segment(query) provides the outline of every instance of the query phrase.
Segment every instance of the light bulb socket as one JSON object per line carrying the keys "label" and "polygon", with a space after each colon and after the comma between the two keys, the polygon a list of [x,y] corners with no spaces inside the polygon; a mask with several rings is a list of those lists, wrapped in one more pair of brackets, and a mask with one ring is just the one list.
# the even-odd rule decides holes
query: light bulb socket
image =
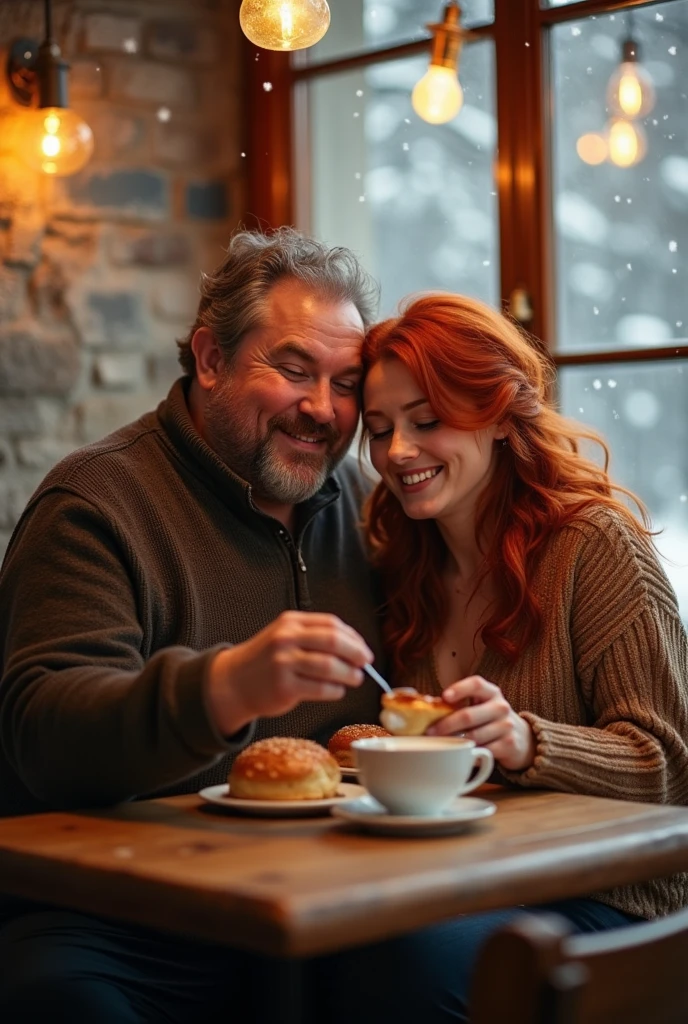
{"label": "light bulb socket", "polygon": [[29,106],[67,108],[69,104],[68,93],[68,81],[69,63],[63,59],[58,44],[47,37],[40,45],[33,39],[21,38],[13,41],[9,48],[6,67],[8,84],[14,100],[22,106]]}
{"label": "light bulb socket", "polygon": [[69,104],[68,95],[68,74],[70,66],[68,62],[63,59],[58,44],[50,39],[46,39],[41,44],[38,50],[36,69],[38,85],[38,107],[43,108],[47,107],[68,108]]}
{"label": "light bulb socket", "polygon": [[622,63],[637,63],[640,59],[640,47],[637,41],[629,37],[622,43]]}
{"label": "light bulb socket", "polygon": [[457,69],[461,45],[463,41],[469,34],[464,31],[460,25],[461,9],[458,3],[452,2],[446,4],[443,15],[443,21],[439,23],[431,23],[426,26],[432,34],[432,45],[430,63],[432,65]]}

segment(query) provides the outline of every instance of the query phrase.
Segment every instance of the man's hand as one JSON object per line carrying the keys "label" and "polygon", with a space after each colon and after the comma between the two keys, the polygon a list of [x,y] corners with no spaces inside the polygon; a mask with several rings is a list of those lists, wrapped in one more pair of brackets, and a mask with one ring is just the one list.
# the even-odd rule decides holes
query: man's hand
{"label": "man's hand", "polygon": [[208,694],[211,714],[217,727],[223,735],[231,735],[257,717],[271,717],[284,714],[303,701],[337,700],[344,696],[347,687],[357,687],[363,680],[362,666],[373,660],[373,654],[358,633],[333,614],[286,611],[250,640],[218,653],[211,666]]}

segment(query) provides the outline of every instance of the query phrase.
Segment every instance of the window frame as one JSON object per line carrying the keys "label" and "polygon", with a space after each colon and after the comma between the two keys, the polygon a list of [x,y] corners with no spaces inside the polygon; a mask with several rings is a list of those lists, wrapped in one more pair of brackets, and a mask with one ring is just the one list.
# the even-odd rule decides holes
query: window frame
{"label": "window frame", "polygon": [[[551,29],[566,22],[608,13],[655,6],[669,0],[581,0],[564,6],[541,8],[539,0],[494,0],[495,16],[492,24],[473,28],[465,45],[490,37],[495,46],[497,133],[499,141],[496,170],[499,216],[500,296],[506,310],[515,289],[526,289],[534,315],[527,326],[557,367],[688,359],[688,345],[564,353],[556,351],[555,292],[556,277],[548,110],[551,98],[549,38]],[[429,38],[382,48],[373,48],[322,62],[308,62],[308,53],[286,54],[259,50],[246,40],[242,51],[247,90],[246,149],[246,209],[249,223],[270,227],[293,223],[297,204],[295,162],[308,148],[308,111],[306,90],[298,87],[314,78],[427,52]],[[309,184],[302,174],[300,185],[307,193]],[[264,82],[272,83],[272,90],[263,89]]]}

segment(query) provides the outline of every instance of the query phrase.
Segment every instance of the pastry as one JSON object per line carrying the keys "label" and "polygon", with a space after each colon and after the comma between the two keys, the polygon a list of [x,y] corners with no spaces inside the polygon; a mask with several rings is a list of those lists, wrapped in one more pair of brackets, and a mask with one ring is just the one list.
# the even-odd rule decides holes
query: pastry
{"label": "pastry", "polygon": [[280,737],[272,737],[254,743],[241,752],[233,762],[228,779],[231,797],[258,800],[312,800],[330,798],[336,794],[341,778],[339,766],[332,756],[320,745],[307,739]]}
{"label": "pastry", "polygon": [[351,724],[343,727],[333,734],[328,744],[328,750],[340,766],[351,768],[357,765],[355,754],[351,749],[351,744],[354,740],[391,735],[388,731],[380,726],[372,724]]}
{"label": "pastry", "polygon": [[382,710],[380,714],[380,722],[393,735],[413,736],[424,734],[430,725],[455,710],[453,706],[447,703],[440,697],[423,694],[412,688],[396,688],[389,694],[385,693],[382,697]]}

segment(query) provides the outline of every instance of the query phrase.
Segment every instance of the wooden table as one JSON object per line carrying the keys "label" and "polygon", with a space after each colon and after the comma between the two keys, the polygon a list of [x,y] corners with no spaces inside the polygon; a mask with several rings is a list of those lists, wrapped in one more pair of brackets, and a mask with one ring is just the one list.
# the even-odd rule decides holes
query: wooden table
{"label": "wooden table", "polygon": [[111,810],[48,814],[0,820],[0,887],[4,892],[145,925],[178,931],[280,958],[306,958],[406,932],[460,914],[583,894],[688,869],[688,809],[541,791],[509,791],[487,786],[481,793],[498,803],[497,813],[461,836],[418,839],[369,836],[334,818],[274,820],[232,816],[214,810],[193,795],[121,805]]}

